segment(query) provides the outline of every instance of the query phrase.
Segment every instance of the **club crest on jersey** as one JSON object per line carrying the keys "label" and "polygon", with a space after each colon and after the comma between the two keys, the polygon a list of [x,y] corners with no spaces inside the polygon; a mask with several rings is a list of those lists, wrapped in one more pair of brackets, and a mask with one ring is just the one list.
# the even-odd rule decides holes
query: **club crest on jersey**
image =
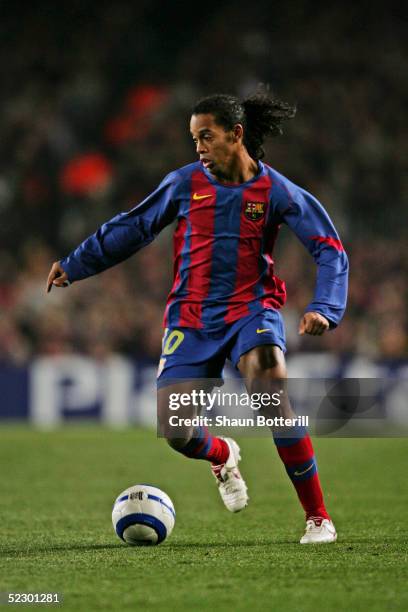
{"label": "club crest on jersey", "polygon": [[261,219],[264,215],[265,211],[265,202],[246,202],[245,205],[244,213],[247,218],[254,221]]}

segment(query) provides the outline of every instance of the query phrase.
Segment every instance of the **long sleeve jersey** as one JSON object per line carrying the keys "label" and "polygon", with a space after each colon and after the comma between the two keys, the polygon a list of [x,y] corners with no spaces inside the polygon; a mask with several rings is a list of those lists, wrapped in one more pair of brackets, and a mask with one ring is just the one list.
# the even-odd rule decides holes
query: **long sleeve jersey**
{"label": "long sleeve jersey", "polygon": [[285,303],[286,291],[284,282],[274,275],[273,249],[281,224],[287,224],[314,258],[317,268],[317,278],[313,300],[304,310],[318,312],[327,318],[332,328],[342,319],[346,304],[348,273],[348,260],[340,239],[327,213],[316,198],[267,165],[259,162],[259,173],[250,180],[241,184],[218,183],[199,161],[183,167],[167,175],[156,190],[130,211],[119,214],[104,224],[60,263],[71,282],[96,274],[124,260],[151,242],[164,227],[177,219],[174,237],[174,281],[167,300],[164,318],[164,327],[188,327],[215,331],[234,321],[267,308],[278,309]]}

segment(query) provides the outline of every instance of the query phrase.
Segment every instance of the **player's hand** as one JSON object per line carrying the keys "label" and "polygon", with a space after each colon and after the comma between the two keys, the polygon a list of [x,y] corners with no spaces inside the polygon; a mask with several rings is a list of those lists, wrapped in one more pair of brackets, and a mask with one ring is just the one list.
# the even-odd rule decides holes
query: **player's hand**
{"label": "player's hand", "polygon": [[48,276],[46,290],[48,294],[51,290],[53,285],[60,287],[66,287],[70,284],[66,273],[63,269],[59,262],[55,262],[52,266]]}
{"label": "player's hand", "polygon": [[306,334],[315,335],[321,335],[329,329],[329,323],[327,319],[319,313],[315,312],[306,312],[300,321],[299,330],[299,334],[302,335]]}

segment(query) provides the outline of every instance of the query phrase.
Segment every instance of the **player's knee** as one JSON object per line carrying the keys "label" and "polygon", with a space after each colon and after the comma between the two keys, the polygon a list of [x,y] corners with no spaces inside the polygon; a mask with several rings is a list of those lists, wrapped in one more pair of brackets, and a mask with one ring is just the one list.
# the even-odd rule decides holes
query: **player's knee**
{"label": "player's knee", "polygon": [[169,446],[174,450],[178,452],[182,452],[182,451],[187,445],[191,439],[191,436],[190,438],[186,436],[185,437],[177,438],[170,437],[166,438],[166,440]]}
{"label": "player's knee", "polygon": [[263,345],[254,348],[242,357],[239,363],[239,368],[244,377],[248,379],[257,380],[267,379],[270,380],[276,379],[277,380],[286,378],[286,368],[284,355],[282,351],[278,346],[270,345]]}
{"label": "player's knee", "polygon": [[179,427],[171,426],[168,420],[159,420],[158,424],[159,428],[160,436],[165,438],[169,446],[175,450],[179,451],[185,447],[189,442],[193,434],[193,431],[191,427]]}

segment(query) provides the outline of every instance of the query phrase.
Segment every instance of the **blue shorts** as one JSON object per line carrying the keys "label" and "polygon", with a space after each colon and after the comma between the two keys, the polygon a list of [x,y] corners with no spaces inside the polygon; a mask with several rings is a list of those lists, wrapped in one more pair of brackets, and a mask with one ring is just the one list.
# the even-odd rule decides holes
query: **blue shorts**
{"label": "blue shorts", "polygon": [[258,313],[249,315],[224,327],[221,331],[209,332],[186,327],[172,328],[166,329],[163,338],[162,350],[157,379],[157,387],[162,387],[178,379],[190,380],[207,378],[212,379],[220,379],[227,357],[236,369],[241,356],[256,346],[267,344],[276,345],[286,352],[285,332],[282,317],[277,310],[266,309]]}

